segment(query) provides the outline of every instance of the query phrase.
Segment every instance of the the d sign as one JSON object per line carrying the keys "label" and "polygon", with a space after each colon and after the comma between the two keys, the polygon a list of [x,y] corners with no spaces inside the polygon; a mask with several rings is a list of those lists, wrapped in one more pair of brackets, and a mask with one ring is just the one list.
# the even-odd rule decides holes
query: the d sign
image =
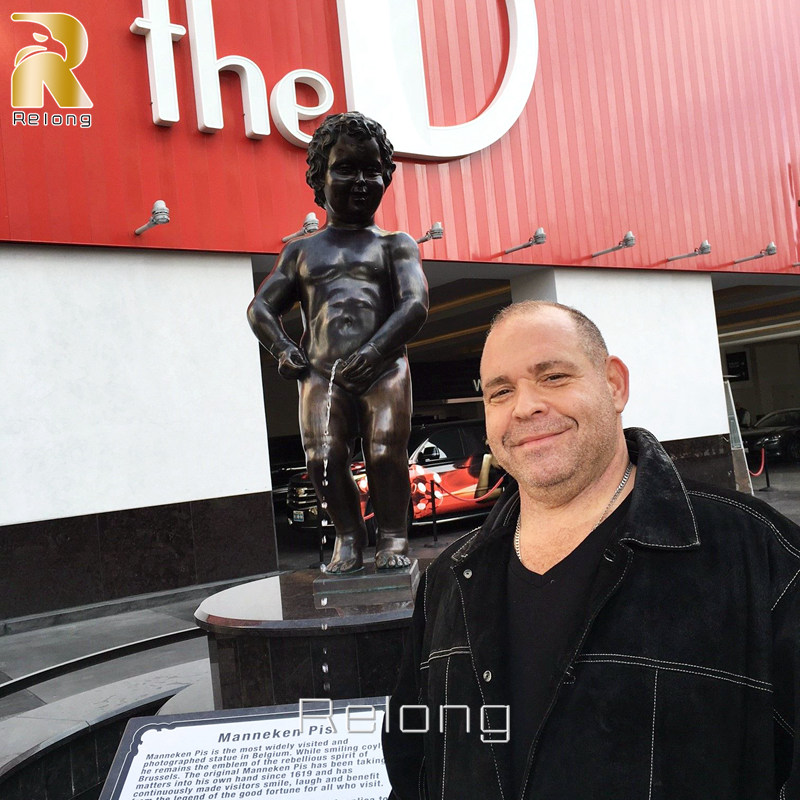
{"label": "the d sign", "polygon": [[490,105],[475,119],[454,126],[434,126],[430,125],[417,0],[337,0],[348,109],[355,109],[380,121],[389,133],[397,154],[429,159],[452,159],[482,150],[502,137],[519,118],[530,95],[538,62],[538,28],[534,0],[505,0],[509,24],[509,49],[506,71],[499,89]]}

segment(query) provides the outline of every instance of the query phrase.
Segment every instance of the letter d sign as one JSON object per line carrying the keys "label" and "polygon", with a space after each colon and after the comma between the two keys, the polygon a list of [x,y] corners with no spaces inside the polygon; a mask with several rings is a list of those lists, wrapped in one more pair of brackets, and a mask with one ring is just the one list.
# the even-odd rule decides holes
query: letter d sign
{"label": "letter d sign", "polygon": [[519,118],[530,95],[538,62],[538,28],[534,0],[505,0],[509,23],[509,50],[506,71],[499,89],[489,106],[475,119],[455,126],[431,126],[429,118],[417,0],[337,0],[348,110],[357,110],[378,120],[388,131],[397,153],[429,159],[453,159],[482,150],[502,137]]}

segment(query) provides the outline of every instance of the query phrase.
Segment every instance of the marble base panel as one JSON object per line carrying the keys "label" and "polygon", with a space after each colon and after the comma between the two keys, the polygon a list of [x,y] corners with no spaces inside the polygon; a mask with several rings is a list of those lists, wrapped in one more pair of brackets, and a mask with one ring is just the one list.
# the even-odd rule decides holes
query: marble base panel
{"label": "marble base panel", "polygon": [[0,595],[0,619],[13,618],[133,596],[260,574],[277,570],[277,549],[270,492],[265,492],[20,524],[0,527],[0,583],[5,589]]}
{"label": "marble base panel", "polygon": [[148,716],[156,713],[160,704],[148,704],[108,721],[87,727],[84,731],[56,742],[7,771],[0,769],[0,799],[5,800],[88,800],[98,797],[102,788],[129,719],[135,716]]}
{"label": "marble base panel", "polygon": [[195,614],[197,624],[207,632],[215,708],[227,709],[296,703],[302,698],[344,699],[388,695],[394,690],[413,607],[410,590],[406,599],[356,605],[315,607],[313,582],[321,575],[317,570],[301,570],[256,581],[221,592],[205,600]]}
{"label": "marble base panel", "polygon": [[730,443],[730,437],[725,434],[661,442],[674,462],[680,474],[686,479],[695,480],[730,489],[738,489]]}

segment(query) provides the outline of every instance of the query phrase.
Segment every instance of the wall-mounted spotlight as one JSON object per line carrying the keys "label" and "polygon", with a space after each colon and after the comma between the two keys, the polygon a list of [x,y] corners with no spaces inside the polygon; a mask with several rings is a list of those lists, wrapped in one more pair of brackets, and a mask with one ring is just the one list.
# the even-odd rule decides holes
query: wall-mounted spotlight
{"label": "wall-mounted spotlight", "polygon": [[711,250],[711,246],[708,240],[703,240],[699,246],[693,252],[676,256],[670,257],[666,260],[669,262],[682,259],[687,258],[710,254]]}
{"label": "wall-mounted spotlight", "polygon": [[430,240],[435,240],[442,239],[444,234],[443,226],[441,222],[434,222],[431,227],[424,236],[416,240],[417,244],[421,244]]}
{"label": "wall-mounted spotlight", "polygon": [[795,262],[790,266],[795,267],[800,267],[800,262]]}
{"label": "wall-mounted spotlight", "polygon": [[547,239],[545,231],[543,227],[538,227],[533,236],[526,242],[520,245],[515,246],[505,250],[503,254],[507,254],[536,245],[540,245],[546,243]]}
{"label": "wall-mounted spotlight", "polygon": [[293,239],[315,232],[319,229],[319,220],[314,212],[310,212],[305,218],[301,229],[289,235],[282,238],[282,242],[287,242]]}
{"label": "wall-mounted spotlight", "polygon": [[622,249],[633,247],[636,243],[636,239],[632,231],[628,231],[620,242],[615,246],[598,252],[592,253],[592,258],[607,254]]}
{"label": "wall-mounted spotlight", "polygon": [[752,256],[734,260],[733,264],[736,264],[762,258],[766,256],[773,256],[778,252],[774,242],[770,242],[762,251]]}
{"label": "wall-mounted spotlight", "polygon": [[153,206],[150,220],[144,225],[138,228],[134,232],[136,236],[140,235],[145,231],[157,225],[169,223],[170,219],[169,214],[169,210],[163,200],[156,200]]}

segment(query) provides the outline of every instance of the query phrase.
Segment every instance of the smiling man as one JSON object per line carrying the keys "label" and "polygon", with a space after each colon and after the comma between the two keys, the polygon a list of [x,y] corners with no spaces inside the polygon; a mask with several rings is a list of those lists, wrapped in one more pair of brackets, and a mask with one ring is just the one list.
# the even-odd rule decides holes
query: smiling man
{"label": "smiling man", "polygon": [[683,481],[657,439],[642,429],[623,430],[621,416],[629,394],[628,369],[609,353],[598,328],[579,311],[557,304],[531,301],[504,308],[489,330],[481,364],[487,434],[495,458],[516,479],[482,527],[448,548],[423,576],[397,690],[392,697],[383,745],[395,798],[532,798],[546,800],[657,798],[733,800],[800,797],[800,756],[795,737],[800,606],[800,528],[750,496]]}
{"label": "smiling man", "polygon": [[[407,452],[411,413],[411,385],[405,345],[425,323],[429,296],[416,242],[407,233],[386,231],[375,225],[375,215],[394,170],[391,146],[381,125],[356,112],[329,116],[316,131],[309,146],[307,180],[327,215],[326,225],[316,233],[288,243],[279,256],[276,266],[259,288],[248,310],[249,321],[259,341],[276,358],[281,376],[298,380],[300,427],[310,478],[335,527],[336,537],[329,573],[345,574],[362,569],[366,530],[350,465],[356,438],[361,435],[372,504],[378,528],[375,563],[377,569],[403,568],[409,565],[406,523],[410,497]],[[280,319],[299,300],[305,328],[299,344],[289,339]]]}

